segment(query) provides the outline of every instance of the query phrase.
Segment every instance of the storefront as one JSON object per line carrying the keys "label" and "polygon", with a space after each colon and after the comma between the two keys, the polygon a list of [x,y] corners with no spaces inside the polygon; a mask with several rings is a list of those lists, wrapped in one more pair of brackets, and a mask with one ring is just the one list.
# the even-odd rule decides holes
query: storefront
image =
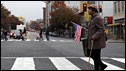
{"label": "storefront", "polygon": [[125,24],[122,24],[123,30],[123,40],[125,40]]}
{"label": "storefront", "polygon": [[118,23],[114,24],[109,24],[108,27],[109,31],[108,38],[111,39],[122,39],[123,32],[122,28],[123,30],[122,24]]}

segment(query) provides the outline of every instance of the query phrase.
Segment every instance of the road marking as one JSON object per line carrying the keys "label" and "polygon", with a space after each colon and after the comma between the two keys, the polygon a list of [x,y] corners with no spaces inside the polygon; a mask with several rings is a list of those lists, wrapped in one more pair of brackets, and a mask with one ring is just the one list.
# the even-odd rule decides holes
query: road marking
{"label": "road marking", "polygon": [[13,66],[12,66],[11,70],[35,70],[35,65],[33,59],[34,58],[16,58],[16,61],[15,61]]}
{"label": "road marking", "polygon": [[120,62],[125,63],[125,59],[123,58],[110,58],[112,59]]}
{"label": "road marking", "polygon": [[21,39],[19,40],[13,40],[16,41],[23,41]]}
{"label": "road marking", "polygon": [[[108,66],[105,70],[125,70],[121,68],[111,64],[104,61],[101,61]],[[88,62],[89,58],[80,58],[83,60],[87,62]],[[90,59],[90,64],[94,65],[94,63],[92,59]]]}
{"label": "road marking", "polygon": [[34,41],[40,41],[35,39],[34,39]]}
{"label": "road marking", "polygon": [[32,41],[30,39],[26,39],[28,40],[24,40],[27,41]]}
{"label": "road marking", "polygon": [[4,41],[6,40],[2,40],[0,41]]}
{"label": "road marking", "polygon": [[53,41],[57,41],[55,40],[50,40]]}
{"label": "road marking", "polygon": [[72,40],[71,40],[67,40],[64,42],[76,42]]}
{"label": "road marking", "polygon": [[73,64],[68,60],[65,58],[57,58],[59,57],[55,58],[50,58],[52,57],[48,58],[51,60],[55,67],[59,70],[80,70],[78,67]]}
{"label": "road marking", "polygon": [[42,41],[46,41],[48,40],[44,40]]}
{"label": "road marking", "polygon": [[[10,59],[13,58],[11,59],[16,58],[28,58],[26,57],[0,57],[3,59]],[[81,58],[79,57],[57,57],[60,58]],[[50,58],[48,57],[27,57],[30,58]],[[58,58],[56,57],[50,57],[53,58]],[[86,58],[88,57],[84,57],[82,58]]]}
{"label": "road marking", "polygon": [[15,41],[13,40],[6,40],[9,41]]}
{"label": "road marking", "polygon": [[[60,58],[90,58],[88,57],[57,57]],[[28,58],[26,57],[0,57],[3,58]],[[113,59],[110,57],[101,57],[101,59]],[[30,58],[50,58],[48,57],[27,57]],[[53,58],[58,58],[56,57],[50,57]],[[126,59],[124,58],[119,58],[122,59]]]}
{"label": "road marking", "polygon": [[61,42],[66,42],[63,40],[58,40]]}

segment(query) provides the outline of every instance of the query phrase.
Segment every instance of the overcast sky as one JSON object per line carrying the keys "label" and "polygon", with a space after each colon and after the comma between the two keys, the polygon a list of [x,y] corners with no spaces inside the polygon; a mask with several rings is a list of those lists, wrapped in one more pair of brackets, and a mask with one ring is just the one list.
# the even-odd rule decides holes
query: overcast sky
{"label": "overcast sky", "polygon": [[45,7],[45,3],[42,1],[1,1],[1,4],[2,2],[4,6],[10,11],[11,11],[11,14],[14,14],[16,16],[24,16],[26,20],[26,22],[30,22],[30,20],[32,20],[41,19],[39,18],[43,19],[43,7]]}

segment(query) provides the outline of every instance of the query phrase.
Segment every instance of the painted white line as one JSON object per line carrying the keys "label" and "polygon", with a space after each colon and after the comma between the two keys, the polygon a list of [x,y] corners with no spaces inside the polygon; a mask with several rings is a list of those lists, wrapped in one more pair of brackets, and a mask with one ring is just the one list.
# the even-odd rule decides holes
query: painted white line
{"label": "painted white line", "polygon": [[[57,57],[60,58],[89,58],[87,57]],[[3,58],[28,58],[26,57],[0,57]],[[48,57],[27,57],[30,58],[50,58]],[[112,58],[106,57],[101,57],[101,59],[110,59]],[[53,58],[58,58],[56,57],[50,57]],[[120,59],[124,59],[126,58],[122,58]]]}
{"label": "painted white line", "polygon": [[35,39],[34,39],[34,41],[40,41]]}
{"label": "painted white line", "polygon": [[14,40],[17,41],[23,41],[21,39],[19,40]]}
{"label": "painted white line", "polygon": [[27,41],[32,41],[30,39],[26,39],[28,40],[24,40]]}
{"label": "painted white line", "polygon": [[[108,66],[105,70],[125,70],[121,68],[111,64],[104,61],[101,61]],[[87,62],[88,62],[89,58],[80,58],[83,60]],[[94,65],[94,63],[92,59],[90,59],[90,64]]]}
{"label": "painted white line", "polygon": [[110,58],[112,59],[120,62],[125,63],[125,58]]}
{"label": "painted white line", "polygon": [[34,58],[16,58],[16,61],[15,61],[13,66],[12,66],[11,70],[35,70],[35,65],[33,59]]}
{"label": "painted white line", "polygon": [[13,40],[6,40],[9,41],[15,41]]}
{"label": "painted white line", "polygon": [[66,42],[63,40],[58,40],[61,42]]}
{"label": "painted white line", "polygon": [[71,40],[67,40],[64,42],[76,42],[72,40]]}
{"label": "painted white line", "polygon": [[46,41],[48,40],[44,40],[42,41]]}
{"label": "painted white line", "polygon": [[53,41],[57,41],[55,40],[50,40]]}
{"label": "painted white line", "polygon": [[50,58],[52,57],[49,58],[58,70],[81,70],[73,64],[68,60],[65,58],[57,58],[59,57],[55,58]]}
{"label": "painted white line", "polygon": [[4,41],[6,40],[2,40],[0,41]]}
{"label": "painted white line", "polygon": [[109,66],[104,70],[125,70],[121,68],[111,64],[104,61],[103,62],[103,63]]}
{"label": "painted white line", "polygon": [[[82,57],[80,58],[85,61],[88,62],[89,59],[89,56],[88,58]],[[90,64],[94,65],[93,59],[90,58]],[[87,62],[87,66],[88,66],[88,64]],[[90,65],[89,68],[90,70]]]}

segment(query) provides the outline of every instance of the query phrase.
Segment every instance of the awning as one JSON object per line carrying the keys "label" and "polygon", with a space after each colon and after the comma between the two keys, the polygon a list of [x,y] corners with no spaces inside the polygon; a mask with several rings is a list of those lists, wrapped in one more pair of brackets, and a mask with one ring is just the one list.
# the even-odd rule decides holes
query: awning
{"label": "awning", "polygon": [[120,23],[115,23],[117,24],[109,24],[106,26],[113,26],[120,25]]}

